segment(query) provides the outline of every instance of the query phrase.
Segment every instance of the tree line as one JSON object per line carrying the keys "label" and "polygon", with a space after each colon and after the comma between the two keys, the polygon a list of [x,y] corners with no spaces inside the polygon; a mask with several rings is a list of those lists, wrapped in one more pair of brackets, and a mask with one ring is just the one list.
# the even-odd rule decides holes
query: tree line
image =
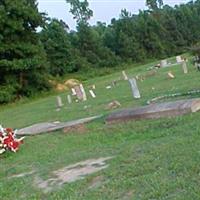
{"label": "tree line", "polygon": [[[36,0],[0,0],[0,103],[4,103],[11,102],[24,96],[31,96],[41,91],[46,91],[50,89],[49,79],[56,76],[63,76],[69,73],[73,73],[78,72],[86,74],[93,69],[112,68],[127,62],[137,63],[150,59],[159,59],[182,53],[200,41],[200,0],[192,1],[188,3],[173,7],[163,4],[163,0],[147,0],[148,10],[141,11],[136,15],[131,13],[124,9],[122,10],[118,19],[113,18],[108,26],[102,22],[98,22],[92,27],[88,22],[93,14],[89,7],[88,1],[70,0],[65,1],[71,5],[70,10],[77,22],[77,31],[71,31],[66,22],[56,19],[50,19],[43,13],[39,13]],[[42,27],[42,31],[37,32],[37,27]]]}

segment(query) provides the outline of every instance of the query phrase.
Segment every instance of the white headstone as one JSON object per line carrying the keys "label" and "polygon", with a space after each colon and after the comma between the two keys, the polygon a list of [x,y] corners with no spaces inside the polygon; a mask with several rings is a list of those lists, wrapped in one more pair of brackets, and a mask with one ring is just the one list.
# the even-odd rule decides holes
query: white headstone
{"label": "white headstone", "polygon": [[141,98],[141,97],[137,84],[137,83],[135,78],[131,78],[133,79],[129,79],[129,82],[131,86],[133,97],[139,99],[137,98]]}
{"label": "white headstone", "polygon": [[168,72],[168,77],[172,79],[176,78],[175,77],[172,72]]}
{"label": "white headstone", "polygon": [[89,90],[89,92],[93,98],[96,98],[96,96],[94,92],[92,91],[94,90]]}
{"label": "white headstone", "polygon": [[72,94],[74,97],[76,94],[76,92],[74,88],[71,88]]}
{"label": "white headstone", "polygon": [[67,97],[68,103],[71,104],[72,102],[71,95],[68,94]]}
{"label": "white headstone", "polygon": [[182,58],[180,57],[182,56],[176,56],[176,62],[179,63],[183,62]]}
{"label": "white headstone", "polygon": [[124,80],[128,80],[128,76],[127,76],[125,71],[122,71],[122,73]]}
{"label": "white headstone", "polygon": [[167,65],[167,60],[161,60],[160,65],[162,67],[166,67]]}
{"label": "white headstone", "polygon": [[184,74],[187,74],[188,73],[188,69],[187,66],[186,61],[183,61],[182,64],[182,66]]}
{"label": "white headstone", "polygon": [[80,88],[83,95],[83,101],[86,101],[87,99],[87,98],[84,88],[82,84],[80,84]]}
{"label": "white headstone", "polygon": [[57,108],[61,108],[63,105],[62,100],[60,96],[58,96],[56,97],[57,101]]}
{"label": "white headstone", "polygon": [[112,88],[109,84],[107,87],[106,85],[106,89],[111,89]]}

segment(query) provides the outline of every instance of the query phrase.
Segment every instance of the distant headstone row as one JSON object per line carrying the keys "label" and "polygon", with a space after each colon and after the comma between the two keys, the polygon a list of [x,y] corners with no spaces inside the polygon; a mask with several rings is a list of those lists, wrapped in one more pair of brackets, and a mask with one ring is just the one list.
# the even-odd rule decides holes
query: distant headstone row
{"label": "distant headstone row", "polygon": [[[72,102],[72,96],[73,96],[77,99],[75,100],[76,102],[81,101],[87,101],[87,96],[84,88],[82,84],[78,85],[77,85],[72,88],[71,89],[71,96],[69,93],[67,96],[67,100],[68,104],[71,104]],[[62,100],[60,96],[57,96],[56,99],[56,103],[57,111],[61,110],[60,109],[64,104],[63,105]],[[92,87],[93,88],[89,90],[89,94],[90,94],[92,98],[96,98],[96,95],[92,89],[96,89],[95,85],[92,85]]]}

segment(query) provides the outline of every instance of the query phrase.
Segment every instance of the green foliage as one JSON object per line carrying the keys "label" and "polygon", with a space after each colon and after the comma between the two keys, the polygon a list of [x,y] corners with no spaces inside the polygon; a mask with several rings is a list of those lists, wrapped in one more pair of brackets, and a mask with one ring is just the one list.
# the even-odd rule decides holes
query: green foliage
{"label": "green foliage", "polygon": [[73,51],[67,30],[67,25],[63,24],[63,22],[55,19],[52,19],[49,24],[45,26],[40,34],[41,41],[43,45],[46,52],[48,61],[50,65],[49,70],[50,74],[55,75],[63,75],[69,72],[73,72],[77,69],[71,65],[71,62],[73,62],[72,57],[72,53]]}
{"label": "green foliage", "polygon": [[67,0],[65,1],[71,5],[71,7],[70,12],[74,15],[74,19],[76,19],[78,24],[81,23],[85,23],[85,25],[88,21],[93,15],[93,11],[90,9],[89,8],[89,4],[87,0],[82,0],[84,1],[78,0]]}
{"label": "green foliage", "polygon": [[157,10],[159,7],[160,9],[163,4],[163,0],[146,0],[146,4],[149,8],[149,9],[153,10]]}
{"label": "green foliage", "polygon": [[46,72],[46,56],[42,45],[40,44],[38,36],[36,32],[36,28],[44,25],[44,17],[38,12],[37,5],[35,0],[2,0],[0,3],[0,31],[1,35],[0,40],[0,68],[1,80],[0,82],[3,88],[1,92],[0,99],[0,103],[4,103],[14,99],[23,95],[31,94],[27,91],[31,89],[29,88],[34,88],[35,91],[46,89],[49,87],[47,83],[45,74]]}

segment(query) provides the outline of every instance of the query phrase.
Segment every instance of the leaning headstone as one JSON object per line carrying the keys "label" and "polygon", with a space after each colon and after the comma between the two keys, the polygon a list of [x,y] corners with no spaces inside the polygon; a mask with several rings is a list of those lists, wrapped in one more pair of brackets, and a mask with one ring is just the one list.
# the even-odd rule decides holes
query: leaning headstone
{"label": "leaning headstone", "polygon": [[62,100],[60,96],[57,96],[56,98],[57,102],[56,100],[57,105],[57,109],[56,109],[58,112],[63,105]]}
{"label": "leaning headstone", "polygon": [[71,88],[72,94],[74,96],[76,96],[76,92],[74,88]]}
{"label": "leaning headstone", "polygon": [[187,74],[188,72],[186,61],[183,61],[182,63],[182,67],[184,74]]}
{"label": "leaning headstone", "polygon": [[93,98],[96,98],[96,96],[94,92],[92,91],[94,90],[89,90],[89,92]]}
{"label": "leaning headstone", "polygon": [[86,101],[87,100],[87,96],[86,95],[85,90],[82,84],[80,84],[80,88],[83,95],[83,101]]}
{"label": "leaning headstone", "polygon": [[71,104],[72,102],[71,95],[68,94],[67,97],[68,103]]}
{"label": "leaning headstone", "polygon": [[112,88],[109,84],[107,87],[106,85],[106,89],[111,89]]}
{"label": "leaning headstone", "polygon": [[137,83],[135,78],[131,78],[133,79],[129,79],[129,82],[131,86],[133,97],[137,99],[140,98],[141,98],[141,96],[138,88]]}
{"label": "leaning headstone", "polygon": [[168,77],[172,79],[176,78],[175,77],[173,73],[172,72],[168,72]]}
{"label": "leaning headstone", "polygon": [[177,63],[181,63],[183,61],[181,57],[182,56],[176,56],[176,61]]}
{"label": "leaning headstone", "polygon": [[166,67],[167,65],[167,60],[161,60],[160,65],[160,67]]}
{"label": "leaning headstone", "polygon": [[78,100],[82,101],[83,99],[83,94],[79,85],[78,85],[74,87],[75,93],[76,91],[76,96],[78,99]]}
{"label": "leaning headstone", "polygon": [[128,80],[128,77],[125,71],[122,71],[122,73],[124,80]]}

